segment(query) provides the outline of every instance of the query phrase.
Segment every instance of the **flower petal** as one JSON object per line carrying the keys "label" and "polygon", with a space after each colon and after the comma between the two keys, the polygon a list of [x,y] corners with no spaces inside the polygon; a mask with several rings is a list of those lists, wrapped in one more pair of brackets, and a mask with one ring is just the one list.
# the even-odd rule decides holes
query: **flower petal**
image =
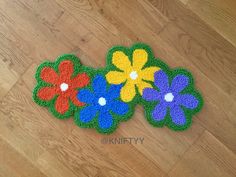
{"label": "flower petal", "polygon": [[171,107],[170,111],[170,115],[172,119],[173,123],[175,123],[177,125],[184,125],[186,122],[186,118],[184,112],[180,106],[173,106],[175,107]]}
{"label": "flower petal", "polygon": [[70,78],[73,73],[73,68],[74,66],[72,62],[68,60],[64,60],[66,61],[62,61],[59,66],[60,80],[65,80],[63,81],[70,79]]}
{"label": "flower petal", "polygon": [[134,83],[128,80],[122,88],[121,91],[120,95],[121,93],[121,99],[125,102],[129,102],[134,98],[136,94],[135,85],[133,84]]}
{"label": "flower petal", "polygon": [[136,84],[138,88],[139,93],[142,95],[143,94],[143,90],[146,88],[152,88],[151,84],[148,83],[144,81],[141,81]]}
{"label": "flower petal", "polygon": [[112,63],[118,68],[123,71],[127,71],[126,70],[131,68],[131,63],[128,57],[124,52],[120,51],[115,51],[112,56]]}
{"label": "flower petal", "polygon": [[111,71],[107,73],[106,76],[106,81],[107,79],[108,83],[113,84],[120,84],[126,81],[127,78],[126,77],[125,73],[116,71]]}
{"label": "flower petal", "polygon": [[67,111],[69,110],[69,99],[65,97],[64,97],[61,95],[60,94],[56,100],[55,104],[55,108],[57,111],[58,112],[61,114],[63,114]]}
{"label": "flower petal", "polygon": [[111,104],[110,107],[111,111],[116,114],[120,115],[124,115],[128,112],[129,108],[128,104],[127,104],[123,102],[118,100],[114,100]]}
{"label": "flower petal", "polygon": [[106,94],[107,87],[107,83],[105,79],[102,75],[96,75],[94,79],[93,80],[92,85],[94,93],[98,96],[102,96],[102,95]]}
{"label": "flower petal", "polygon": [[142,97],[147,101],[155,101],[159,100],[161,96],[159,92],[152,88],[145,88],[143,91],[143,93]]}
{"label": "flower petal", "polygon": [[141,73],[141,77],[143,80],[154,81],[154,73],[160,70],[160,68],[158,67],[149,67],[144,69],[142,69],[140,75]]}
{"label": "flower petal", "polygon": [[115,99],[119,97],[120,97],[121,87],[122,89],[122,84],[118,84],[120,85],[110,85],[109,89],[107,93],[107,95],[108,95],[110,99]]}
{"label": "flower petal", "polygon": [[89,76],[85,73],[81,73],[79,74],[72,79],[72,87],[75,88],[81,88],[86,86],[86,84],[87,86],[90,80]]}
{"label": "flower petal", "polygon": [[172,81],[171,88],[172,91],[178,93],[182,91],[189,83],[189,78],[187,76],[183,75],[177,75],[177,77],[176,75]]}
{"label": "flower petal", "polygon": [[98,121],[99,127],[103,129],[107,129],[111,127],[113,123],[113,119],[111,115],[108,111],[101,111],[99,114]]}
{"label": "flower petal", "polygon": [[58,79],[58,75],[53,69],[49,67],[46,67],[42,69],[40,75],[41,79],[48,83],[55,84],[56,84],[56,83]]}
{"label": "flower petal", "polygon": [[181,105],[189,109],[193,109],[197,107],[199,103],[199,102],[193,95],[189,94],[185,94],[183,95],[178,95],[176,99],[176,103],[179,105]]}
{"label": "flower petal", "polygon": [[167,111],[167,107],[165,103],[162,102],[157,105],[156,106],[153,111],[152,114],[153,119],[157,121],[160,121],[164,119],[166,115]]}
{"label": "flower petal", "polygon": [[98,110],[93,106],[88,106],[84,108],[80,111],[79,116],[79,120],[83,122],[83,123],[87,123],[89,122],[94,118],[95,118],[96,115]]}
{"label": "flower petal", "polygon": [[155,72],[154,77],[154,83],[162,92],[167,90],[169,87],[168,77],[166,73],[165,72],[161,70],[162,71],[159,71]]}
{"label": "flower petal", "polygon": [[78,106],[82,106],[85,104],[83,103],[78,100],[77,95],[78,91],[77,90],[73,90],[70,96],[70,98],[74,105]]}
{"label": "flower petal", "polygon": [[38,91],[37,96],[42,100],[48,101],[52,99],[56,94],[56,88],[54,87],[44,87],[42,88]]}
{"label": "flower petal", "polygon": [[84,89],[80,90],[77,94],[77,96],[78,100],[84,103],[91,104],[95,102],[96,101],[95,98],[94,94],[88,89]]}
{"label": "flower petal", "polygon": [[132,63],[132,67],[133,65],[134,70],[138,70],[138,71],[142,69],[142,68],[146,63],[148,59],[148,52],[147,54],[146,50],[142,49],[135,49],[133,52]]}

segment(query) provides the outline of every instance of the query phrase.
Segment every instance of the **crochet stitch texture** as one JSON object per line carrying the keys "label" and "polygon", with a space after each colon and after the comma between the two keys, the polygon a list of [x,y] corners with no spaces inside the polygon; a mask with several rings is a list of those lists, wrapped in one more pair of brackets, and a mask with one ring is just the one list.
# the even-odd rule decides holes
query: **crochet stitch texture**
{"label": "crochet stitch texture", "polygon": [[129,48],[122,46],[115,46],[108,51],[105,68],[95,69],[81,64],[79,58],[72,54],[65,54],[57,58],[55,62],[46,61],[39,65],[35,75],[37,83],[33,91],[33,99],[38,105],[48,107],[49,111],[57,118],[64,119],[73,116],[76,124],[80,127],[87,128],[95,128],[99,133],[110,134],[116,130],[120,122],[129,120],[133,115],[136,105],[139,104],[144,107],[145,117],[149,123],[155,127],[161,127],[166,126],[173,130],[184,130],[190,127],[193,115],[200,111],[203,106],[203,100],[201,94],[195,89],[193,77],[190,72],[185,69],[181,68],[170,69],[165,63],[158,58],[155,58],[151,49],[148,45],[142,43],[138,43]]}

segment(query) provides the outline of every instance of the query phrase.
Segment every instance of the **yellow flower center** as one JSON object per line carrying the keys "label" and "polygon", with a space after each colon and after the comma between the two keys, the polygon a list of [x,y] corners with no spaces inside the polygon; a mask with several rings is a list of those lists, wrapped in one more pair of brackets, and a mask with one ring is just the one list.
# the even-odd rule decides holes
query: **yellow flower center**
{"label": "yellow flower center", "polygon": [[132,71],[129,76],[131,76],[129,77],[133,80],[136,80],[138,77],[138,75],[136,71]]}

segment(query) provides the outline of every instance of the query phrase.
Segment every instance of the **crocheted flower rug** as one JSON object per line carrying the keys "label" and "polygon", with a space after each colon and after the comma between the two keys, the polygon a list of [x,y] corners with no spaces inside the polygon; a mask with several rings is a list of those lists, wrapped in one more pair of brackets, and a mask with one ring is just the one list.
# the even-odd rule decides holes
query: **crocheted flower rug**
{"label": "crocheted flower rug", "polygon": [[126,121],[132,117],[137,104],[143,105],[145,112],[145,117],[149,123],[155,127],[161,127],[166,126],[173,130],[184,130],[191,126],[193,115],[200,111],[203,105],[203,100],[199,92],[195,89],[193,78],[190,72],[183,68],[171,69],[160,59],[154,57],[152,50],[146,44],[138,43],[129,48],[121,46],[116,46],[110,49],[107,55],[107,65],[103,68],[96,69],[81,65],[79,58],[71,54],[65,54],[57,58],[55,62],[46,61],[39,66],[36,72],[35,76],[37,84],[33,91],[33,100],[41,106],[48,107],[49,111],[56,117],[62,119],[73,116],[76,124],[81,127],[90,128],[94,128],[101,133],[111,133],[117,129],[119,122]]}

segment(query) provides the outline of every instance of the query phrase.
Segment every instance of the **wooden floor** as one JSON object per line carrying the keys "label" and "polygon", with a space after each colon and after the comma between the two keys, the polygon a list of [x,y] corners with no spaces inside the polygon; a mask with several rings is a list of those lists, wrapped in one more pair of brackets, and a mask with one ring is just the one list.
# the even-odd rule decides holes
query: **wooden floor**
{"label": "wooden floor", "polygon": [[[236,177],[236,29],[236,0],[230,0],[67,0],[0,0],[0,177],[77,177],[93,176],[100,177],[123,176],[156,177],[160,176],[171,177]],[[100,135],[93,130],[82,129],[75,126],[72,119],[64,121],[54,118],[47,110],[35,104],[31,98],[33,88],[36,82],[34,76],[37,65],[46,59],[53,60],[59,55],[66,53],[74,53],[80,57],[83,64],[95,67],[105,67],[105,56],[108,49],[114,45],[122,45],[129,46],[138,41],[149,44],[153,49],[156,55],[172,67],[182,66],[188,69],[194,74],[196,81],[196,87],[202,92],[205,102],[204,109],[193,119],[193,125],[189,130],[179,133],[171,131],[166,128],[154,128],[145,121],[142,106],[137,107],[135,115],[130,121],[121,124],[116,132],[109,136]],[[131,138],[144,137],[144,144],[102,144],[101,140],[105,137],[114,138],[124,137]]]}

